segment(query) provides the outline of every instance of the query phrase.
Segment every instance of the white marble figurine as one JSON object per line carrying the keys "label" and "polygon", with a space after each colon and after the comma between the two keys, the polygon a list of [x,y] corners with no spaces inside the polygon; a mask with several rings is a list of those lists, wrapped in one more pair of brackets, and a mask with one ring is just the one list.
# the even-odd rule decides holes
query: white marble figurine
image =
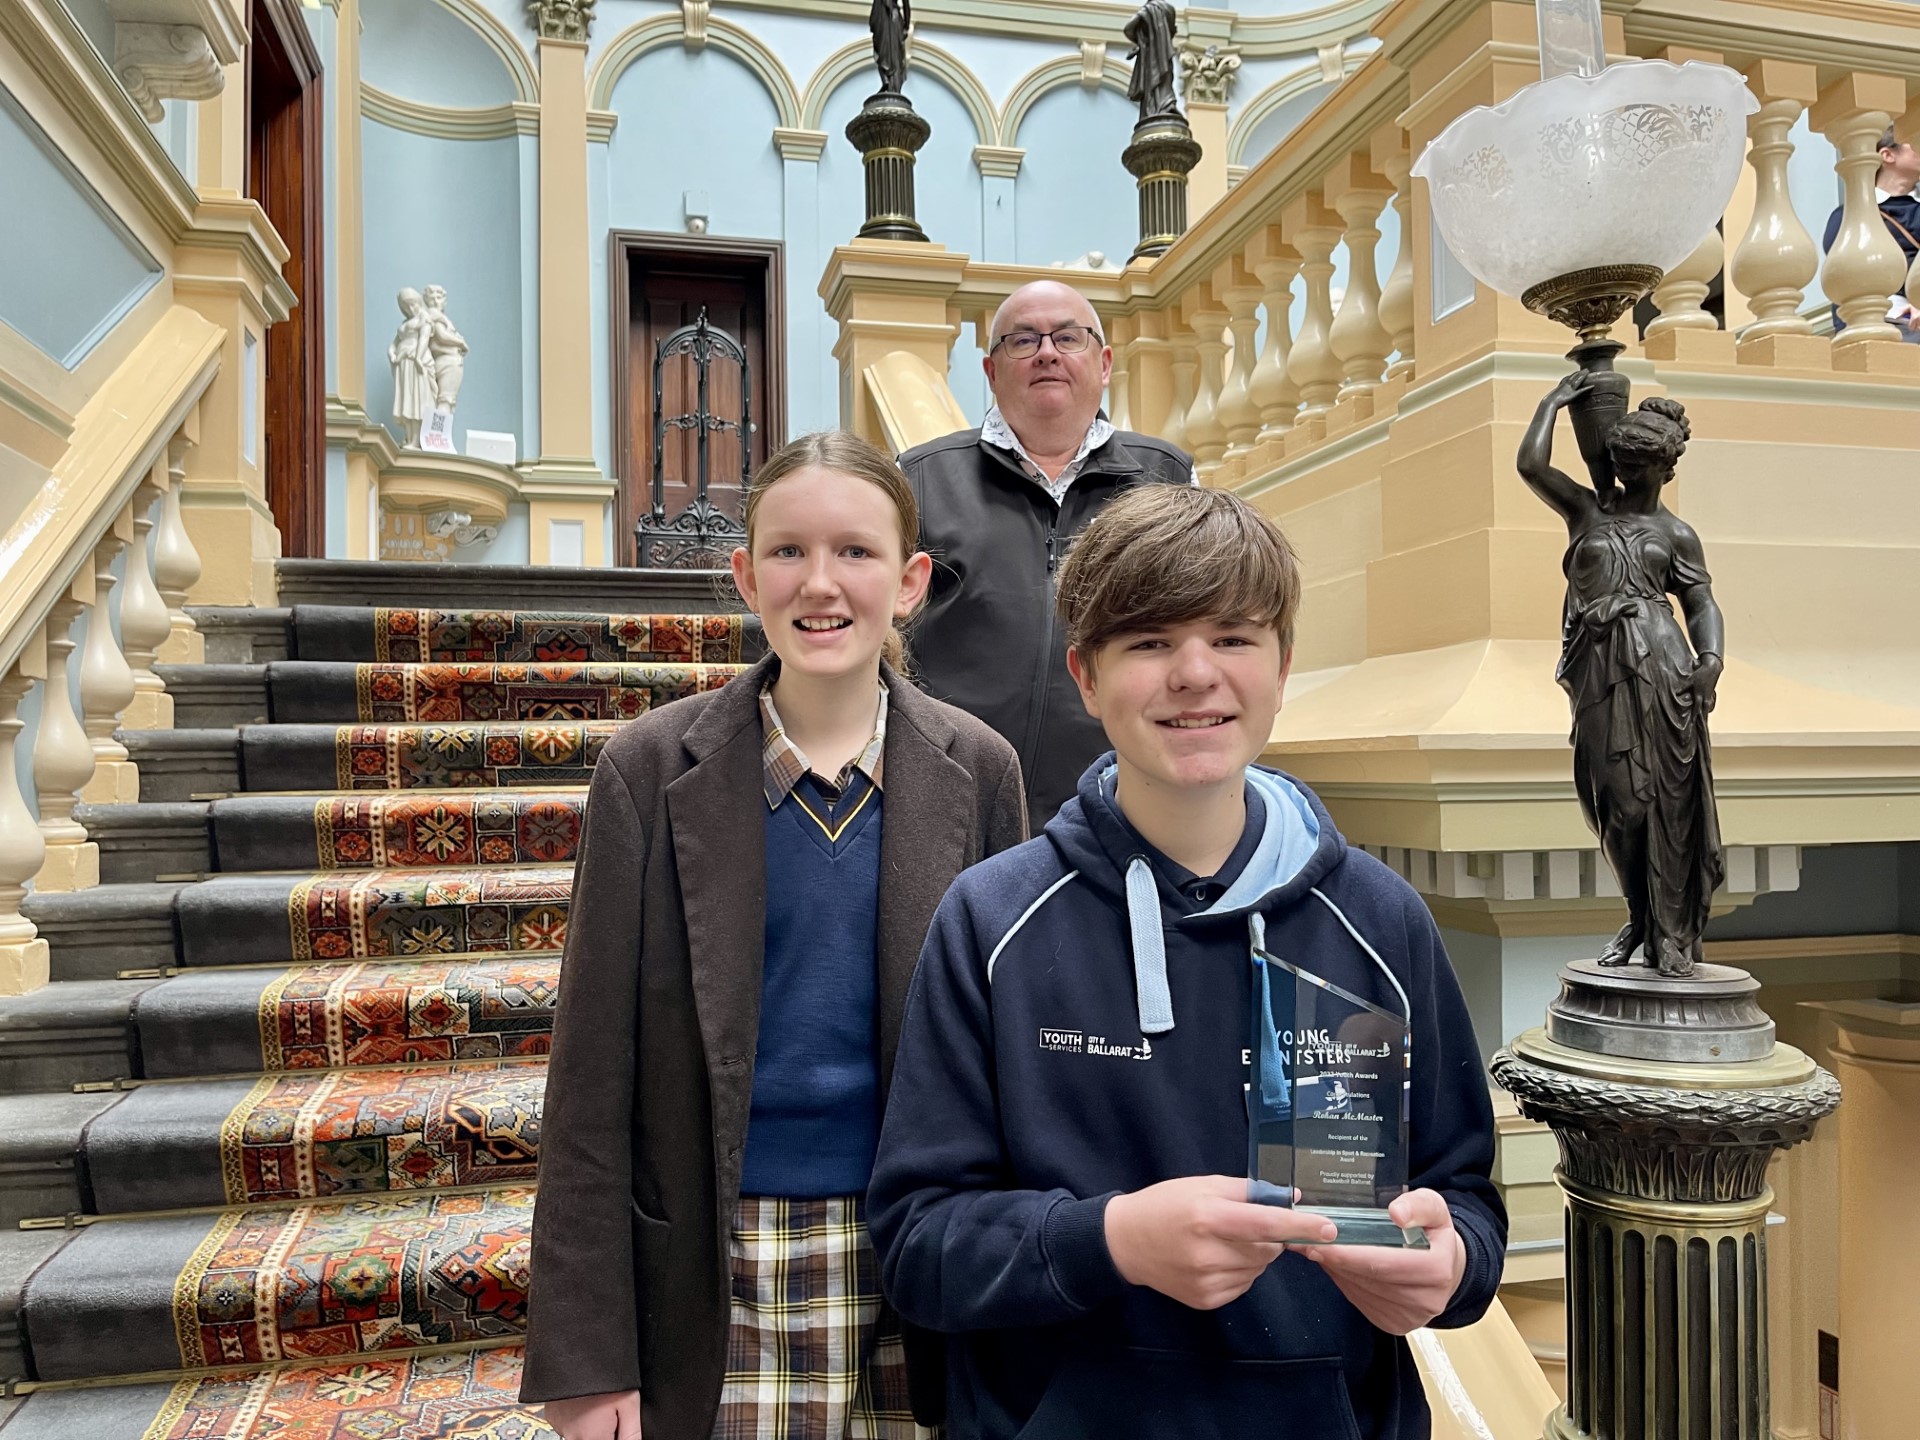
{"label": "white marble figurine", "polygon": [[429,343],[432,359],[438,408],[450,411],[455,408],[464,373],[468,344],[445,314],[446,288],[437,284],[430,284],[423,290],[429,328]]}
{"label": "white marble figurine", "polygon": [[403,448],[418,449],[422,422],[436,405],[437,391],[433,358],[430,347],[431,325],[421,292],[408,287],[398,292],[398,302],[404,319],[388,349],[393,378],[392,415],[401,427]]}

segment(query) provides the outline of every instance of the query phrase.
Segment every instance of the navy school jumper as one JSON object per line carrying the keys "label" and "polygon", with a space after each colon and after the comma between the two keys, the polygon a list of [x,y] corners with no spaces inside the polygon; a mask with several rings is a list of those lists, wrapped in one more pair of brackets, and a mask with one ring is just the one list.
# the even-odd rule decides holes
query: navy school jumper
{"label": "navy school jumper", "polygon": [[1386,965],[1412,1003],[1411,1185],[1443,1194],[1467,1252],[1463,1281],[1436,1327],[1471,1324],[1494,1298],[1505,1257],[1506,1214],[1489,1177],[1495,1148],[1489,1090],[1465,1004],[1431,916],[1412,888],[1369,855],[1349,849],[1315,796],[1275,770],[1249,769],[1265,810],[1259,846],[1224,896],[1198,913],[1148,861],[1142,844],[1110,807],[1112,755],[1095,762],[1043,835],[963,872],[938,909],[913,982],[870,1195],[869,1216],[888,1297],[908,1321],[949,1334],[949,1433],[972,1440],[1047,1440],[1116,1435],[1135,1440],[1425,1440],[1431,1421],[1408,1344],[1374,1329],[1312,1261],[1288,1252],[1230,1305],[1204,1313],[1122,1280],[1105,1246],[1104,1209],[1111,1196],[1184,1175],[1246,1174],[1252,932],[1263,926],[1268,950],[1383,1005],[1398,1002]]}

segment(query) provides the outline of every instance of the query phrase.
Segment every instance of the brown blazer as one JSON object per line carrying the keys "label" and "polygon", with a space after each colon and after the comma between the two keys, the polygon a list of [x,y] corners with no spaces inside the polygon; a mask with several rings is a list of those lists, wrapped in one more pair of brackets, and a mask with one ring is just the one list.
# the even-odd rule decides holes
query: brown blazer
{"label": "brown blazer", "polygon": [[[725,1367],[730,1291],[726,1243],[739,1193],[759,1022],[765,911],[764,801],[758,690],[776,662],[769,657],[718,691],[674,702],[625,726],[608,745],[594,771],[576,880],[543,1116],[523,1402],[640,1389],[646,1440],[707,1440],[717,1411]],[[987,726],[883,670],[889,688],[877,956],[882,1086],[890,1081],[909,981],[936,906],[959,871],[1025,838],[1024,785],[1012,748]],[[917,1335],[909,1357],[916,1411],[932,1418],[944,1404],[938,1351]]]}

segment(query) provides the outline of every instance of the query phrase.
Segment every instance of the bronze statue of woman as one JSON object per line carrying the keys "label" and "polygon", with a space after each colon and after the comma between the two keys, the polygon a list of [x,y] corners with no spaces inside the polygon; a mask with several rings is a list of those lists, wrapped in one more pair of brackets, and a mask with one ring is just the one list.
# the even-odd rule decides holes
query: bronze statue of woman
{"label": "bronze statue of woman", "polygon": [[873,0],[869,17],[875,61],[882,83],[881,95],[903,95],[907,69],[907,40],[911,22],[910,0]]}
{"label": "bronze statue of woman", "polygon": [[[1722,669],[1723,624],[1697,534],[1660,502],[1691,432],[1680,403],[1650,398],[1604,432],[1606,464],[1593,465],[1594,488],[1584,487],[1550,464],[1557,413],[1593,390],[1594,376],[1582,369],[1566,377],[1541,403],[1518,453],[1519,474],[1566,521],[1571,541],[1562,562],[1567,584],[1558,680],[1571,697],[1575,784],[1583,812],[1619,882],[1628,906],[1629,921],[1600,956],[1601,964],[1624,965],[1641,949],[1664,976],[1689,975],[1701,956],[1701,935],[1724,870],[1712,785],[1707,719]],[[1675,616],[1667,596],[1678,599],[1686,629]]]}

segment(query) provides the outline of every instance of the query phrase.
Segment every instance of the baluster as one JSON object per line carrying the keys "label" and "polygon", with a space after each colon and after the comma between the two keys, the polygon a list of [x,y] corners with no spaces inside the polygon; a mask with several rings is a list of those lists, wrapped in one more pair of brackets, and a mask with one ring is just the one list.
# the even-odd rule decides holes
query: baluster
{"label": "baluster", "polygon": [[1895,77],[1855,74],[1840,79],[1823,92],[1811,115],[1811,123],[1831,140],[1839,154],[1835,167],[1842,182],[1842,213],[1839,228],[1821,272],[1823,286],[1846,328],[1833,338],[1837,365],[1839,353],[1879,340],[1897,341],[1900,333],[1884,319],[1889,297],[1905,285],[1907,268],[1902,254],[1879,213],[1872,187],[1878,167],[1877,143],[1893,114],[1905,110],[1905,82]]}
{"label": "baluster", "polygon": [[1162,431],[1162,438],[1178,448],[1189,450],[1186,425],[1186,417],[1194,396],[1198,357],[1192,333],[1181,329],[1168,338],[1172,354],[1171,368],[1173,380],[1171,401]]}
{"label": "baluster", "polygon": [[1257,363],[1259,307],[1263,292],[1258,280],[1248,269],[1243,258],[1236,256],[1229,265],[1221,295],[1228,307],[1233,344],[1230,371],[1222,391],[1218,415],[1227,432],[1226,458],[1235,458],[1249,453],[1258,440],[1262,413],[1251,392]]}
{"label": "baluster", "polygon": [[1359,156],[1348,156],[1328,178],[1327,198],[1344,223],[1348,260],[1347,286],[1329,332],[1329,344],[1336,359],[1340,361],[1344,378],[1338,392],[1341,397],[1370,394],[1381,378],[1393,343],[1380,318],[1381,293],[1376,256],[1380,234],[1375,221],[1392,198],[1392,188]]}
{"label": "baluster", "polygon": [[1414,268],[1412,248],[1411,188],[1410,181],[1411,154],[1406,132],[1397,126],[1391,126],[1375,135],[1372,153],[1376,169],[1386,176],[1393,189],[1392,204],[1397,216],[1399,233],[1395,261],[1380,297],[1380,320],[1387,331],[1396,357],[1386,370],[1386,380],[1411,379],[1414,372]]}
{"label": "baluster", "polygon": [[173,724],[173,700],[153,668],[159,650],[172,634],[170,610],[155,585],[147,538],[154,528],[153,509],[163,500],[171,484],[166,460],[158,461],[133,497],[133,541],[127,553],[125,586],[120,601],[121,638],[126,657],[134,675],[135,696],[121,720],[125,729],[168,729]]}
{"label": "baluster", "polygon": [[1751,145],[1748,158],[1756,174],[1755,205],[1751,224],[1733,252],[1728,278],[1747,300],[1755,318],[1742,332],[1743,341],[1774,335],[1812,334],[1813,324],[1801,314],[1806,287],[1819,271],[1819,255],[1815,242],[1798,216],[1789,191],[1789,163],[1794,147],[1789,134],[1806,106],[1818,97],[1814,65],[1763,59],[1747,71],[1750,84],[1764,103],[1749,122]]}
{"label": "baluster", "polygon": [[42,708],[33,754],[33,774],[39,803],[40,827],[46,846],[44,863],[34,879],[37,891],[66,891],[89,888],[99,882],[98,848],[72,814],[81,792],[94,779],[95,753],[79,716],[74,709],[69,680],[69,659],[76,646],[71,634],[72,623],[87,609],[83,596],[92,593],[92,573],[88,569],[70,592],[54,604],[45,626],[46,680],[42,690]]}
{"label": "baluster", "polygon": [[169,610],[170,635],[157,654],[159,659],[174,663],[199,663],[205,659],[205,643],[193,618],[184,610],[188,594],[201,576],[201,560],[184,523],[181,507],[186,455],[192,444],[184,429],[168,446],[168,487],[156,531],[153,564],[156,585]]}
{"label": "baluster", "polygon": [[1300,419],[1325,415],[1338,396],[1341,370],[1329,339],[1333,319],[1330,287],[1334,268],[1330,257],[1343,236],[1339,217],[1325,206],[1318,194],[1309,192],[1290,204],[1283,214],[1283,230],[1303,258],[1301,267],[1306,284],[1306,303],[1300,329],[1291,346],[1287,372],[1301,394]]}
{"label": "baluster", "polygon": [[1108,417],[1116,429],[1129,430],[1134,428],[1132,418],[1131,373],[1129,348],[1133,339],[1134,324],[1129,318],[1115,316],[1105,332],[1113,357],[1108,387]]}
{"label": "baluster", "polygon": [[1196,385],[1186,418],[1185,433],[1197,468],[1203,475],[1219,464],[1226,451],[1227,436],[1218,414],[1218,398],[1220,394],[1226,353],[1226,327],[1229,317],[1226,311],[1212,308],[1210,295],[1202,300],[1209,308],[1195,310],[1188,319],[1195,334],[1198,359]]}
{"label": "baluster", "polygon": [[46,841],[21,791],[16,764],[16,741],[25,724],[18,716],[19,704],[45,672],[44,648],[37,637],[25,655],[0,677],[0,994],[22,994],[46,984],[49,977],[48,945],[20,909],[28,886],[45,861]]}
{"label": "baluster", "polygon": [[1291,427],[1301,397],[1288,371],[1291,337],[1292,284],[1302,261],[1297,251],[1283,242],[1279,226],[1267,226],[1250,244],[1251,267],[1263,288],[1263,306],[1266,322],[1263,342],[1250,389],[1262,418],[1261,441],[1278,437]]}
{"label": "baluster", "polygon": [[1714,276],[1719,273],[1723,261],[1724,245],[1718,229],[1708,232],[1684,260],[1665,275],[1651,296],[1659,312],[1646,329],[1647,338],[1674,330],[1716,330],[1718,326],[1714,316],[1704,310],[1701,303],[1708,293]]}
{"label": "baluster", "polygon": [[[82,660],[80,694],[84,723],[94,756],[94,776],[82,791],[82,798],[94,803],[131,803],[138,800],[138,775],[125,746],[114,737],[120,716],[135,694],[133,674],[112,632],[109,600],[116,581],[110,569],[113,559],[126,542],[124,536],[111,530],[92,554],[96,591],[90,614]],[[123,515],[127,530],[131,530],[129,517]]]}

